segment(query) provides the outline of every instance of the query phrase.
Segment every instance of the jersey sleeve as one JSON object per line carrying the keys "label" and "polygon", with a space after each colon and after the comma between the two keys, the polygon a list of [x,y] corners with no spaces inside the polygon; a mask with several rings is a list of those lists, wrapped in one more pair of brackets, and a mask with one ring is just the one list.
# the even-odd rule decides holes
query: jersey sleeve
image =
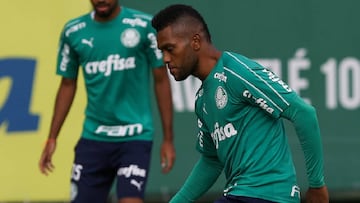
{"label": "jersey sleeve", "polygon": [[60,36],[60,38],[58,51],[57,58],[57,67],[56,72],[57,74],[67,78],[77,78],[79,66],[79,63],[77,55],[75,51],[71,46],[70,40],[66,33],[66,26]]}
{"label": "jersey sleeve", "polygon": [[155,29],[151,26],[151,23],[148,23],[149,27],[148,25],[147,39],[148,44],[147,42],[146,48],[147,58],[149,62],[149,65],[153,68],[158,68],[163,66],[163,57],[162,53],[158,48],[157,44],[156,33]]}
{"label": "jersey sleeve", "polygon": [[218,159],[214,157],[201,156],[197,163],[196,163],[189,176],[182,187],[170,201],[170,203],[189,203],[194,202],[206,192],[207,192],[216,181],[220,175],[222,171],[223,167],[220,163]]}
{"label": "jersey sleeve", "polygon": [[289,106],[292,99],[296,97],[296,94],[289,86],[273,73],[269,70],[254,62],[241,63],[236,61],[235,63],[239,63],[236,69],[229,69],[225,67],[227,74],[228,80],[234,80],[228,84],[233,84],[228,87],[232,93],[237,98],[239,103],[247,103],[257,107],[265,112],[269,115],[275,118],[279,118],[284,110]]}
{"label": "jersey sleeve", "polygon": [[237,58],[235,61],[238,69],[228,69],[228,76],[230,80],[234,80],[231,87],[229,88],[233,94],[237,95],[238,101],[236,102],[245,102],[258,107],[274,118],[278,118],[282,117],[290,121],[294,127],[304,153],[307,174],[310,187],[320,187],[324,185],[323,166],[323,155],[320,131],[315,108],[307,103],[284,82],[277,76],[274,73],[258,64],[249,60],[244,62]]}
{"label": "jersey sleeve", "polygon": [[308,178],[309,186],[316,188],[325,185],[323,170],[323,153],[321,136],[320,129],[318,122],[316,111],[314,107],[308,104],[299,97],[298,97],[292,101],[290,106],[282,113],[282,117],[286,118],[292,122],[301,145],[304,154],[305,160],[306,170]]}

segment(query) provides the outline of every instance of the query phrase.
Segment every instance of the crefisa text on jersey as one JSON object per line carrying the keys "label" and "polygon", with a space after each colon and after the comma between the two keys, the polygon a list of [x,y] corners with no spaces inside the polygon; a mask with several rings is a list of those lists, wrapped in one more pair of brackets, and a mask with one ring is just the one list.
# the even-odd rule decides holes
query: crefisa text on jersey
{"label": "crefisa text on jersey", "polygon": [[112,54],[108,56],[106,60],[89,62],[85,65],[85,71],[88,75],[89,74],[103,73],[105,77],[110,75],[112,71],[120,71],[128,69],[132,69],[136,67],[135,61],[135,57],[121,58],[119,54]]}

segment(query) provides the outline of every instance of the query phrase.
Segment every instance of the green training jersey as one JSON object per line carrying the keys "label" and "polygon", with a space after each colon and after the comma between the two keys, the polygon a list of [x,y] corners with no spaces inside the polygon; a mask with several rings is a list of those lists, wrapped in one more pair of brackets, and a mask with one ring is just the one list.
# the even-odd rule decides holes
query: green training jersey
{"label": "green training jersey", "polygon": [[224,52],[214,68],[203,82],[196,96],[195,112],[198,118],[199,131],[197,149],[203,154],[210,157],[216,157],[223,164],[225,176],[227,181],[224,190],[224,195],[246,196],[265,199],[276,202],[300,202],[300,190],[296,182],[296,175],[287,138],[284,132],[284,126],[280,116],[283,111],[290,106],[291,102],[299,96],[271,72],[255,62],[239,54],[228,52]]}
{"label": "green training jersey", "polygon": [[107,22],[95,22],[93,12],[87,14],[71,20],[64,27],[59,46],[57,68],[57,74],[67,78],[77,78],[79,69],[82,69],[87,93],[87,105],[85,111],[85,118],[82,136],[93,140],[114,141],[141,140],[151,140],[153,135],[153,126],[149,86],[151,81],[152,68],[157,68],[163,65],[161,52],[157,49],[156,34],[151,25],[151,16],[142,12],[121,6],[121,12],[116,18]]}

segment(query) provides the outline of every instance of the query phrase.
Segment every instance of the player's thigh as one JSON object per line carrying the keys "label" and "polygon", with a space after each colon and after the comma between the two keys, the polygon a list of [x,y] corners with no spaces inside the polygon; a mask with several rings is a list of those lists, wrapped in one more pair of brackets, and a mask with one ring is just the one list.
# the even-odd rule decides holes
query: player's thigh
{"label": "player's thigh", "polygon": [[116,191],[118,199],[130,197],[135,197],[143,199],[146,187],[148,177],[148,173],[150,165],[151,156],[152,142],[148,141],[131,141],[122,146],[123,147],[122,151],[123,156],[121,156],[117,162],[117,184]]}
{"label": "player's thigh", "polygon": [[108,164],[108,158],[111,153],[107,146],[107,143],[98,142],[89,140],[81,139],[77,144],[75,148],[75,157],[72,171],[71,184],[71,197],[72,203],[86,203],[90,202],[105,203],[109,194],[114,178],[116,174],[116,169],[111,169],[111,165]]}
{"label": "player's thigh", "polygon": [[118,203],[144,203],[144,200],[140,198],[134,198],[131,197],[127,198],[122,198],[118,200]]}

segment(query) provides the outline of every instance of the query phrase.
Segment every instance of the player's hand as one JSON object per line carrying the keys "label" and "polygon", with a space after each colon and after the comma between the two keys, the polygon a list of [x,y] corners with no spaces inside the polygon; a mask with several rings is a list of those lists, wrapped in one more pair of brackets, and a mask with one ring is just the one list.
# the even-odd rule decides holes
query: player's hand
{"label": "player's hand", "polygon": [[174,164],[176,155],[175,153],[175,149],[174,145],[172,141],[163,141],[161,148],[160,156],[161,160],[161,164],[162,172],[164,173],[168,173],[172,168]]}
{"label": "player's hand", "polygon": [[53,171],[54,170],[54,166],[52,162],[52,158],[54,151],[55,153],[56,145],[56,140],[54,139],[49,139],[45,144],[43,151],[40,158],[39,165],[40,170],[44,175],[48,175],[48,173]]}
{"label": "player's hand", "polygon": [[328,191],[326,186],[322,186],[324,187],[316,188],[309,188],[307,192],[306,193],[306,203],[329,203],[329,196]]}

